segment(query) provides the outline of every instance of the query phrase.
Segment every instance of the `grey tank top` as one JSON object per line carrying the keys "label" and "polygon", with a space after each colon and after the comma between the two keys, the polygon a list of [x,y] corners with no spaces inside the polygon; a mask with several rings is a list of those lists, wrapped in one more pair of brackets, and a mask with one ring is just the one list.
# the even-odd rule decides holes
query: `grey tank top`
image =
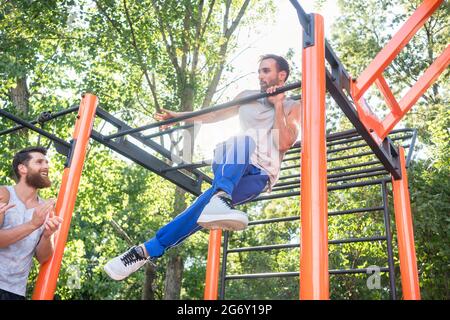
{"label": "grey tank top", "polygon": [[[0,288],[18,295],[25,296],[28,276],[32,265],[32,259],[44,228],[44,226],[41,227],[22,239],[12,244],[5,248],[0,248]],[[0,229],[4,230],[13,228],[30,221],[35,208],[27,209],[25,205],[17,196],[13,186],[6,186],[10,195],[9,204],[14,204],[16,206],[6,211],[3,223],[0,227]],[[43,202],[39,197],[39,203]]]}
{"label": "grey tank top", "polygon": [[[282,160],[284,154],[279,151],[274,142],[274,139],[278,139],[278,132],[272,130],[275,118],[275,110],[272,104],[266,98],[262,98],[239,107],[239,120],[242,134],[250,136],[256,143],[256,149],[250,159],[252,164],[265,171],[269,176],[269,192],[272,188],[278,179]],[[285,115],[289,114],[297,102],[287,97],[283,103],[283,108]],[[242,97],[260,93],[254,89],[253,91],[249,90],[242,93]]]}

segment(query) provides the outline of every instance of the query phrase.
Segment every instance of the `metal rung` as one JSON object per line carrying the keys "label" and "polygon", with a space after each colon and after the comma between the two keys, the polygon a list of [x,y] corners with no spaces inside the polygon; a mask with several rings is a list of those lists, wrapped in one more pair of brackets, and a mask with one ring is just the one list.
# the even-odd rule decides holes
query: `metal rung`
{"label": "metal rung", "polygon": [[[347,215],[345,214],[363,213],[367,212],[380,211],[384,209],[383,205],[378,207],[361,208],[345,210],[341,211],[329,212],[328,215],[330,216]],[[290,217],[285,217],[260,220],[253,221],[248,224],[249,226],[254,225],[259,225],[271,223],[296,221],[300,219],[300,216],[294,216]]]}
{"label": "metal rung", "polygon": [[[269,250],[286,249],[299,248],[301,243],[296,243],[292,244],[281,244],[249,247],[230,249],[227,250],[227,254],[232,253],[242,252],[255,251],[262,251]],[[352,243],[360,242],[383,241],[387,240],[387,236],[374,236],[376,237],[371,237],[353,238],[333,240],[329,240],[328,243],[333,245],[337,244]]]}
{"label": "metal rung", "polygon": [[[225,276],[225,280],[253,279],[261,278],[292,277],[299,277],[299,272],[271,272],[269,273],[256,273],[252,274],[232,275]],[[369,274],[369,269],[365,268],[360,269],[339,269],[329,270],[329,275],[355,274]],[[386,267],[382,267],[376,270],[382,272],[389,272],[389,269]]]}

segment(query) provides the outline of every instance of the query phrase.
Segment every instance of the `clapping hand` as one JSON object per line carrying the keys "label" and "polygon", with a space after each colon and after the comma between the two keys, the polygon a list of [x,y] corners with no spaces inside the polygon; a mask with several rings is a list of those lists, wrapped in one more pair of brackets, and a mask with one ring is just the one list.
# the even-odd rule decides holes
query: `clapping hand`
{"label": "clapping hand", "polygon": [[63,220],[61,217],[55,215],[54,207],[51,207],[48,218],[45,222],[43,236],[45,237],[49,237],[56,232],[59,228],[59,227]]}

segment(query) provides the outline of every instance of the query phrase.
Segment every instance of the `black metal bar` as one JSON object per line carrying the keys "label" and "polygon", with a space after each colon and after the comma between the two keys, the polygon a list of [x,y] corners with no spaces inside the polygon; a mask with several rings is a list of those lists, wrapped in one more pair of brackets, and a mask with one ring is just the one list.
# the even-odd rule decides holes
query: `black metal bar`
{"label": "black metal bar", "polygon": [[327,141],[331,141],[343,139],[355,136],[359,136],[359,133],[355,130],[357,129],[351,129],[343,131],[342,131],[329,134],[327,137]]}
{"label": "black metal bar", "polygon": [[[172,167],[167,169],[168,171],[188,168],[198,168],[208,166],[212,163],[212,159],[207,159],[209,160],[203,160],[200,162],[193,163],[187,164],[183,164],[178,166]],[[362,145],[354,146],[349,146],[339,150],[332,150],[328,153],[332,153],[345,150],[351,149],[362,146],[364,147],[368,147],[367,143]],[[294,165],[289,166],[285,167],[282,167],[282,170],[286,170],[295,168],[300,166],[300,164],[296,164]],[[295,160],[300,160],[300,156],[296,156],[296,157],[285,159],[284,158],[282,162],[292,161]],[[348,168],[358,167],[359,166],[365,166],[363,165],[357,165],[359,164],[355,165],[348,166]],[[378,161],[372,161],[371,164],[380,163],[378,159]],[[332,169],[328,169],[328,171],[339,170],[341,170],[341,169],[337,169],[333,168]],[[370,155],[374,153],[370,151],[365,154],[366,155]],[[328,159],[328,163],[336,160],[330,159]],[[343,167],[342,167],[342,171],[343,170],[347,168]],[[398,141],[401,138],[397,138]],[[353,158],[353,155],[349,156]]]}
{"label": "black metal bar", "polygon": [[[184,164],[176,167],[173,167],[167,170],[177,170],[181,168],[189,168],[191,167],[196,168],[205,167],[211,165],[212,161],[212,159],[209,159],[205,160],[201,160],[203,161],[188,164]],[[363,154],[361,154],[346,156],[343,158],[346,159],[356,157],[360,155],[371,155],[374,153],[370,151]],[[282,167],[283,171],[284,170],[292,169],[297,167],[300,168],[300,164],[297,164],[286,167]],[[299,156],[291,158],[283,159],[282,163],[283,162],[291,161],[296,160],[300,160],[300,156]],[[334,159],[332,158],[327,160],[327,162],[331,162],[339,160],[344,160],[340,158],[338,158]],[[328,171],[338,170],[342,170],[340,169],[330,168],[332,169],[328,169]],[[363,165],[355,164],[354,167],[364,166],[365,166],[365,164]],[[377,161],[373,161],[373,164],[378,163],[380,163],[378,159]],[[281,180],[286,179],[285,177],[280,177]],[[347,167],[350,168],[354,168],[350,166],[349,166]]]}
{"label": "black metal bar", "polygon": [[[368,166],[377,164],[381,163],[377,160],[376,161],[372,161],[361,163],[354,164],[345,166],[340,166],[328,169],[328,172],[334,171],[338,171],[343,170],[352,169],[360,167]],[[384,167],[383,168],[384,170]]]}
{"label": "black metal bar", "polygon": [[[333,149],[328,151],[328,154],[332,153],[336,153],[336,152],[348,150],[358,148],[368,147],[368,146],[365,142],[364,144],[360,144],[348,146],[340,148]],[[391,138],[391,141],[402,140],[408,139],[411,136],[407,137],[403,136],[404,137],[397,137]]]}
{"label": "black metal bar", "polygon": [[[273,250],[286,249],[299,248],[301,243],[297,243],[291,244],[285,244],[267,245],[250,247],[236,248],[227,250],[227,254],[232,253],[246,252],[253,251],[260,251]],[[372,237],[352,238],[344,239],[330,240],[327,242],[331,245],[349,243],[366,242],[386,240],[386,236],[376,236]]]}
{"label": "black metal bar", "polygon": [[[160,154],[167,159],[176,159],[182,161],[182,159],[173,154],[168,150],[163,147],[159,144],[151,140],[147,139],[143,139],[141,134],[137,133],[138,134],[130,134],[130,136],[138,141],[144,145],[156,151]],[[119,128],[130,128],[127,124],[120,120],[116,118],[101,108],[99,106],[97,109],[97,115],[109,123]],[[212,179],[207,175],[201,171],[196,169],[185,169],[190,171],[194,175],[198,178],[210,184],[212,183]],[[166,164],[165,166],[161,166],[156,170],[155,168],[155,173],[161,174],[160,170],[165,169],[171,167]],[[107,146],[109,141],[105,140],[103,135],[99,135],[102,140],[101,143]],[[123,138],[118,140],[119,146],[122,140],[125,141],[125,139]],[[126,153],[122,155],[127,156]],[[164,176],[165,172],[161,175]]]}
{"label": "black metal bar", "polygon": [[220,287],[219,298],[220,300],[224,300],[225,294],[225,286],[226,268],[228,251],[229,233],[229,231],[224,231],[223,247],[222,264],[222,270],[220,280]]}
{"label": "black metal bar", "polygon": [[353,171],[336,173],[327,175],[327,178],[331,179],[332,178],[337,178],[349,176],[357,174],[356,175],[367,173],[371,173],[371,172],[384,170],[386,169],[382,166],[377,166],[379,167],[367,168],[369,169],[355,170]]}
{"label": "black metal bar", "polygon": [[386,241],[386,236],[375,236],[371,237],[353,238],[346,239],[332,240],[331,240],[327,243],[332,244],[340,244],[351,243],[362,242],[381,241]]}
{"label": "black metal bar", "polygon": [[168,166],[165,162],[159,159],[132,143],[126,140],[121,142],[113,141],[105,141],[102,135],[97,132],[98,131],[93,130],[91,136],[96,141],[103,144],[112,150],[124,156],[147,169],[161,176],[194,195],[199,196],[201,193],[201,180],[197,177],[198,181],[179,172],[169,172],[162,175],[160,171]]}
{"label": "black metal bar", "polygon": [[408,168],[411,160],[415,145],[417,137],[417,129],[414,129],[413,132],[412,138],[409,146],[410,146],[407,157],[405,165],[407,169]]}
{"label": "black metal bar", "polygon": [[247,274],[235,275],[227,275],[225,278],[226,281],[231,280],[252,279],[264,278],[285,277],[296,277],[300,276],[298,271],[296,272],[282,272],[262,273]]}
{"label": "black metal bar", "polygon": [[[401,179],[401,173],[399,164],[398,153],[394,145],[390,141],[385,139],[383,143],[379,144],[372,138],[371,133],[367,131],[351,101],[347,97],[343,90],[344,88],[350,95],[350,82],[352,80],[337,56],[334,52],[327,40],[325,40],[325,56],[332,69],[332,73],[326,69],[326,88],[330,94],[354,126],[357,132],[361,135],[378,158],[388,171],[397,179]],[[313,26],[309,17],[304,11],[300,4],[295,0],[290,0],[296,10],[301,24],[304,30],[304,36],[310,34]]]}
{"label": "black metal bar", "polygon": [[[368,143],[362,143],[364,144],[353,145],[342,147],[343,148],[329,149],[327,150],[327,154],[337,153],[337,152],[354,149],[359,148],[363,148],[368,147],[370,146],[366,144]],[[294,149],[290,149],[286,154],[287,155],[293,154],[297,154],[297,156],[289,158],[283,159],[282,163],[283,162],[285,162],[295,160],[300,160],[300,156],[301,148],[297,147],[299,148]],[[408,136],[396,137],[391,139],[392,141],[401,140],[405,140],[413,136],[411,135],[412,136]],[[347,143],[349,141],[334,141],[337,142],[333,145],[339,145]],[[351,138],[356,140],[351,141],[356,141],[363,140],[363,138],[359,137],[355,138]],[[366,154],[373,154],[373,152],[369,152]],[[328,143],[327,146],[331,146]]]}
{"label": "black metal bar", "polygon": [[[382,175],[387,176],[388,173],[385,171],[384,167],[379,171],[378,171],[371,173],[358,174],[354,176],[342,177],[335,178],[326,180],[328,184],[341,182],[353,180],[357,179],[361,179],[373,177]],[[283,186],[274,186],[272,190],[273,192],[285,190],[293,190],[299,188],[300,188],[300,184],[301,180],[298,180],[287,183],[283,183]]]}
{"label": "black metal bar", "polygon": [[177,122],[205,114],[228,108],[238,105],[245,104],[255,100],[269,96],[276,95],[283,92],[295,89],[301,87],[301,82],[295,82],[279,88],[272,94],[265,93],[260,93],[249,96],[241,99],[237,99],[229,102],[217,105],[203,109],[191,112],[186,115],[150,124],[140,127],[127,129],[105,137],[106,140],[108,140],[149,129]]}
{"label": "black metal bar", "polygon": [[235,253],[253,251],[260,251],[273,250],[284,249],[299,248],[300,244],[299,243],[295,243],[293,244],[287,244],[267,245],[262,246],[246,247],[240,248],[228,249],[227,254],[231,253]]}
{"label": "black metal bar", "polygon": [[[62,116],[79,110],[79,106],[74,106],[55,113],[51,113],[46,117],[40,120],[35,120],[27,122],[31,124],[33,125],[39,123],[44,123]],[[24,126],[23,125],[19,125],[14,127],[0,131],[0,136],[15,132],[19,130],[24,128]]]}
{"label": "black metal bar", "polygon": [[328,180],[328,183],[334,183],[341,182],[358,179],[367,178],[383,175],[385,175],[385,177],[388,173],[385,171],[384,167],[383,170],[378,172],[368,173],[368,174],[352,176],[348,177],[342,177]]}
{"label": "black metal bar", "polygon": [[[383,175],[387,176],[389,174],[385,171],[384,167],[380,167],[380,169],[376,170],[378,168],[369,169],[371,173],[364,172],[362,173],[358,173],[355,175],[351,175],[344,172],[342,176],[334,177],[336,178],[327,179],[327,184],[342,182],[351,180],[367,178]],[[301,180],[298,180],[287,183],[283,183],[283,187],[273,187],[272,192],[287,190],[294,190],[300,188],[300,184]]]}
{"label": "black metal bar", "polygon": [[351,93],[350,84],[351,78],[345,69],[343,65],[333,50],[326,38],[325,40],[325,57],[331,67],[332,80],[336,82],[336,83],[341,90],[344,89],[350,94]]}
{"label": "black metal bar", "polygon": [[342,156],[338,157],[334,157],[327,159],[327,162],[330,162],[344,160],[353,158],[362,157],[370,155],[374,155],[375,156],[373,152],[371,151],[367,151],[369,152],[365,152],[351,155]]}
{"label": "black metal bar", "polygon": [[388,207],[387,190],[386,182],[382,182],[381,186],[382,198],[383,203],[384,223],[386,232],[387,242],[388,265],[389,271],[390,295],[391,300],[397,300],[396,288],[395,283],[395,276],[394,257],[391,232],[389,211]]}
{"label": "black metal bar", "polygon": [[294,178],[299,178],[300,174],[301,173],[297,173],[295,174],[283,176],[282,176],[277,180],[284,180]]}
{"label": "black metal bar", "polygon": [[352,145],[339,148],[329,150],[327,153],[328,154],[337,153],[343,151],[354,149],[369,147],[366,143],[361,143],[363,144]]}
{"label": "black metal bar", "polygon": [[401,174],[398,156],[398,152],[396,152],[396,148],[390,142],[379,145],[372,137],[370,132],[367,131],[364,125],[359,118],[359,116],[352,103],[347,97],[347,95],[343,92],[341,87],[334,81],[327,69],[326,74],[326,86],[331,95],[355,127],[355,128],[364,139],[380,161],[391,174],[397,179],[401,179]]}
{"label": "black metal bar", "polygon": [[304,30],[309,30],[309,26],[310,20],[309,16],[304,10],[297,0],[290,0],[291,3],[295,8],[297,12],[299,20]]}
{"label": "black metal bar", "polygon": [[[349,142],[357,141],[365,139],[354,129],[345,131],[332,133],[327,135],[327,146],[343,144]],[[291,154],[300,152],[301,142],[299,141],[292,146],[286,153],[287,156]],[[410,132],[413,130],[405,128],[407,129],[401,129],[393,130],[390,135],[397,133],[406,132]]]}
{"label": "black metal bar", "polygon": [[189,128],[194,126],[194,124],[185,124],[187,125],[183,125],[168,129],[152,134],[147,135],[143,135],[144,140],[145,139],[149,139],[164,135],[171,133],[178,130],[185,129]]}
{"label": "black metal bar", "polygon": [[292,165],[283,167],[280,168],[280,171],[283,171],[292,169],[296,168],[300,169],[300,164],[296,164]]}
{"label": "black metal bar", "polygon": [[[372,212],[384,210],[382,206],[379,207],[375,207],[363,208],[344,210],[340,211],[330,212],[327,214],[330,216],[335,216],[351,214],[358,213]],[[300,219],[300,216],[292,216],[290,217],[274,218],[262,220],[251,221],[247,224],[250,226],[255,225],[259,225],[272,223],[287,222],[295,221]]]}
{"label": "black metal bar", "polygon": [[[328,186],[328,191],[333,191],[353,188],[379,184],[383,181],[391,182],[389,178],[379,178],[381,179],[377,179],[366,181],[357,182],[351,183],[347,183],[340,185]],[[249,201],[247,202],[252,202],[266,200],[296,196],[300,196],[300,191],[294,191],[292,192],[283,193],[279,194],[267,195],[260,196],[256,198]]]}
{"label": "black metal bar", "polygon": [[[353,274],[361,274],[359,273],[369,274],[369,270],[370,271],[368,268],[364,268],[362,269],[356,269],[338,270],[330,270],[330,275]],[[381,272],[388,272],[388,268],[386,267],[382,267],[378,269]]]}
{"label": "black metal bar", "polygon": [[332,212],[328,213],[329,216],[334,216],[350,214],[368,212],[372,212],[384,210],[383,209],[382,205],[377,207],[361,208],[356,209],[352,209],[340,211]]}
{"label": "black metal bar", "polygon": [[203,161],[196,163],[188,163],[179,165],[165,169],[161,172],[175,171],[181,169],[187,169],[204,167],[212,165],[211,164],[212,160],[203,160]]}
{"label": "black metal bar", "polygon": [[[231,280],[254,279],[262,278],[291,277],[298,277],[300,272],[286,272],[256,273],[252,274],[230,275],[226,276],[225,280]],[[332,275],[355,274],[368,274],[370,270],[367,268],[362,268],[360,269],[341,269],[329,270],[329,274]],[[388,272],[388,268],[382,267],[378,270],[381,272]]]}
{"label": "black metal bar", "polygon": [[32,124],[2,109],[0,109],[0,115],[1,115],[29,129],[38,133],[43,136],[67,148],[67,150],[70,150],[71,146],[68,142],[40,128],[39,128]]}

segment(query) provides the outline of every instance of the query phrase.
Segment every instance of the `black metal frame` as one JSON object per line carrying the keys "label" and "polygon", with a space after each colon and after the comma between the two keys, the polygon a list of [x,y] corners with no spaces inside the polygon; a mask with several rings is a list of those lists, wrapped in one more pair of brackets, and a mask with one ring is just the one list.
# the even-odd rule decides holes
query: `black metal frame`
{"label": "black metal frame", "polygon": [[[328,191],[333,191],[372,186],[380,186],[382,204],[374,207],[357,208],[327,213],[329,217],[341,215],[348,215],[360,213],[379,212],[383,214],[383,221],[384,235],[379,236],[328,240],[330,245],[336,245],[346,243],[386,241],[387,251],[387,266],[381,267],[379,271],[388,275],[390,299],[397,300],[395,281],[393,242],[389,209],[387,184],[391,182],[391,178],[379,159],[375,159],[344,166],[333,166],[333,160],[328,162],[328,172],[332,172],[328,177]],[[277,272],[227,275],[227,255],[242,252],[255,252],[269,250],[275,250],[299,248],[299,243],[261,245],[256,247],[230,248],[230,232],[224,231],[222,263],[219,298],[225,300],[226,282],[239,279],[253,279],[281,277],[299,277],[299,272]],[[295,174],[281,175],[280,180],[274,187],[271,194],[263,194],[248,202],[256,202],[296,196],[300,196],[300,156],[293,159],[284,159],[284,163],[290,161],[297,161],[297,165],[291,166],[291,170],[295,169]],[[368,146],[358,144],[363,138],[355,131],[351,130],[327,135],[327,146],[338,149],[337,154],[341,153],[356,152],[355,158],[361,158],[359,149]],[[401,129],[392,131],[392,141],[399,141],[409,150],[406,162],[410,163],[416,140],[417,130],[413,129]],[[265,224],[292,221],[299,221],[299,216],[267,219],[249,222],[249,227]],[[330,275],[345,274],[367,273],[369,269],[347,269],[329,270]],[[351,146],[352,144],[359,146],[355,148],[346,148],[341,146]],[[295,153],[301,153],[300,147],[295,147]],[[350,157],[335,157],[341,161]],[[374,155],[371,151],[363,156]],[[347,182],[350,180],[359,180],[355,182]],[[295,181],[288,181],[294,177]],[[357,170],[362,167],[367,169]]]}
{"label": "black metal frame", "polygon": [[[329,216],[345,215],[358,213],[377,212],[383,211],[385,235],[380,236],[329,240],[329,245],[335,245],[347,243],[387,241],[387,258],[388,266],[380,268],[378,271],[388,273],[390,298],[395,301],[397,298],[395,282],[394,258],[389,213],[387,199],[387,189],[386,184],[391,180],[387,178],[369,182],[371,183],[357,185],[353,184],[347,186],[348,188],[365,186],[370,185],[377,185],[381,186],[382,198],[382,205],[377,207],[353,209],[334,212],[330,212]],[[298,277],[300,272],[275,272],[250,274],[226,275],[227,265],[227,258],[229,254],[241,252],[250,252],[270,250],[292,249],[301,247],[299,243],[295,243],[270,245],[265,245],[253,247],[235,248],[229,249],[229,242],[230,234],[227,230],[224,234],[224,238],[222,262],[222,269],[219,299],[225,299],[225,295],[226,281],[241,279],[245,279],[283,277]],[[249,226],[260,225],[270,223],[276,223],[290,221],[298,221],[301,217],[296,216],[292,217],[276,218],[250,222]],[[362,269],[345,269],[329,270],[330,275],[343,274],[368,273],[368,269],[364,268]]]}

